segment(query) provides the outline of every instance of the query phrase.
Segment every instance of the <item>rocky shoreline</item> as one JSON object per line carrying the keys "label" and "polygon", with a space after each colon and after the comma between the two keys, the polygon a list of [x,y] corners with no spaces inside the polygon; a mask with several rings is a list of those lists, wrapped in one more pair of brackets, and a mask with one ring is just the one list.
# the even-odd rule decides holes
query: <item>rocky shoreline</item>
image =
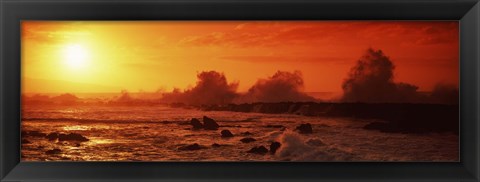
{"label": "rocky shoreline", "polygon": [[376,130],[384,132],[405,133],[449,132],[454,133],[458,135],[459,125],[459,109],[458,105],[430,104],[400,103],[327,103],[305,102],[283,102],[279,103],[260,103],[238,104],[216,105],[203,106],[199,108],[206,111],[222,111],[245,112],[251,112],[273,114],[291,114],[307,116],[338,117],[348,117],[362,119],[381,120],[366,124],[364,129]]}

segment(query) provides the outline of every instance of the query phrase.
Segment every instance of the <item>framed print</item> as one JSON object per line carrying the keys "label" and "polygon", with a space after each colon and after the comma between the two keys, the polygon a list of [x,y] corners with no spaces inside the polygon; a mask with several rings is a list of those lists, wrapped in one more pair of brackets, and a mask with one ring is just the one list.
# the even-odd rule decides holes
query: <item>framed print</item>
{"label": "framed print", "polygon": [[2,1],[1,114],[1,179],[7,181],[59,180],[63,181],[118,180],[227,180],[341,180],[371,180],[479,181],[478,130],[479,8],[478,1],[415,1],[369,2],[287,1],[119,1],[40,1]]}

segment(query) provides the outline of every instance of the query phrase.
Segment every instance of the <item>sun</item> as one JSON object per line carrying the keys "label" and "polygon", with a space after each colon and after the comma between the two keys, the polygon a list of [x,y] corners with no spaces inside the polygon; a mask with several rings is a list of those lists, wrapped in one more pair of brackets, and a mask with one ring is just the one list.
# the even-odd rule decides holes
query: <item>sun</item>
{"label": "sun", "polygon": [[63,54],[65,63],[69,68],[74,69],[82,69],[86,67],[87,67],[89,60],[89,51],[84,46],[77,44],[71,44],[64,47]]}

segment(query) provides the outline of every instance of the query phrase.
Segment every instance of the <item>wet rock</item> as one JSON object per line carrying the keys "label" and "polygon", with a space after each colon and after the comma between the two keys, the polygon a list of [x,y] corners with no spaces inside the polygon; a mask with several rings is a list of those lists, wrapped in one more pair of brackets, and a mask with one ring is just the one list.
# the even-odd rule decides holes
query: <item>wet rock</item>
{"label": "wet rock", "polygon": [[48,155],[60,154],[62,151],[59,149],[53,149],[51,150],[47,150],[45,153]]}
{"label": "wet rock", "polygon": [[246,138],[244,138],[240,140],[240,141],[244,143],[248,143],[256,141],[256,139],[248,137]]}
{"label": "wet rock", "polygon": [[221,133],[221,137],[233,137],[233,134],[228,130],[222,130]]}
{"label": "wet rock", "polygon": [[203,125],[204,129],[209,130],[217,130],[219,127],[219,125],[212,119],[208,117],[204,116],[203,119]]}
{"label": "wet rock", "polygon": [[302,124],[298,126],[297,126],[295,130],[297,130],[299,133],[304,134],[308,134],[313,133],[313,131],[312,127],[310,123],[305,123],[307,124]]}
{"label": "wet rock", "polygon": [[251,153],[264,155],[264,154],[268,153],[268,149],[263,146],[256,146],[258,147],[254,147],[248,151],[247,152],[247,153]]}
{"label": "wet rock", "polygon": [[30,144],[31,142],[30,141],[26,139],[22,139],[21,142],[23,144]]}
{"label": "wet rock", "polygon": [[197,119],[196,118],[192,118],[190,122],[190,123],[193,127],[193,129],[199,129],[203,128],[203,124]]}
{"label": "wet rock", "polygon": [[193,144],[177,148],[179,149],[177,150],[190,151],[195,150],[199,150],[203,148],[198,144],[196,143]]}
{"label": "wet rock", "polygon": [[58,138],[60,142],[61,141],[72,141],[85,142],[90,140],[80,134],[75,133],[71,133],[69,134],[59,134]]}
{"label": "wet rock", "polygon": [[270,145],[270,152],[271,154],[275,154],[276,151],[280,148],[281,144],[278,142],[272,142]]}
{"label": "wet rock", "polygon": [[59,135],[59,133],[53,132],[55,133],[51,133],[46,136],[47,139],[51,141],[58,139]]}

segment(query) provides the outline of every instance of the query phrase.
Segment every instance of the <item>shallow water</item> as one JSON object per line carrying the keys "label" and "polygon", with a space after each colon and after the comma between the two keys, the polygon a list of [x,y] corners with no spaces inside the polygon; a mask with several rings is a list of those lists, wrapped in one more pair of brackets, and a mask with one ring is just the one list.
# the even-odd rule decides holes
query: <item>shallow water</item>
{"label": "shallow water", "polygon": [[[248,113],[221,111],[206,111],[158,106],[109,107],[105,106],[47,106],[37,107],[29,106],[22,109],[22,131],[37,131],[48,134],[52,132],[67,133],[78,133],[88,138],[88,142],[68,142],[50,141],[43,137],[22,136],[31,143],[22,143],[22,160],[29,161],[56,161],[61,160],[72,161],[459,161],[459,143],[458,136],[450,133],[415,134],[385,133],[361,128],[372,121],[349,118],[338,118],[310,117],[295,115]],[[207,116],[216,120],[221,127],[217,130],[192,130],[191,125],[187,124],[191,118],[200,118]],[[247,153],[252,147],[263,145],[268,148],[272,141],[279,141],[283,146],[273,155],[269,154],[263,155]],[[314,134],[303,135],[292,131],[300,123],[312,123]],[[199,150],[189,151],[182,151],[177,148],[195,143],[205,147]],[[221,138],[220,131],[228,128],[235,136],[231,138]],[[252,137],[258,141],[248,143],[239,142],[243,137]],[[59,154],[46,154],[46,150],[61,149]],[[211,147],[213,143],[221,144],[221,147]],[[248,131],[253,134],[248,136],[241,133]]]}

